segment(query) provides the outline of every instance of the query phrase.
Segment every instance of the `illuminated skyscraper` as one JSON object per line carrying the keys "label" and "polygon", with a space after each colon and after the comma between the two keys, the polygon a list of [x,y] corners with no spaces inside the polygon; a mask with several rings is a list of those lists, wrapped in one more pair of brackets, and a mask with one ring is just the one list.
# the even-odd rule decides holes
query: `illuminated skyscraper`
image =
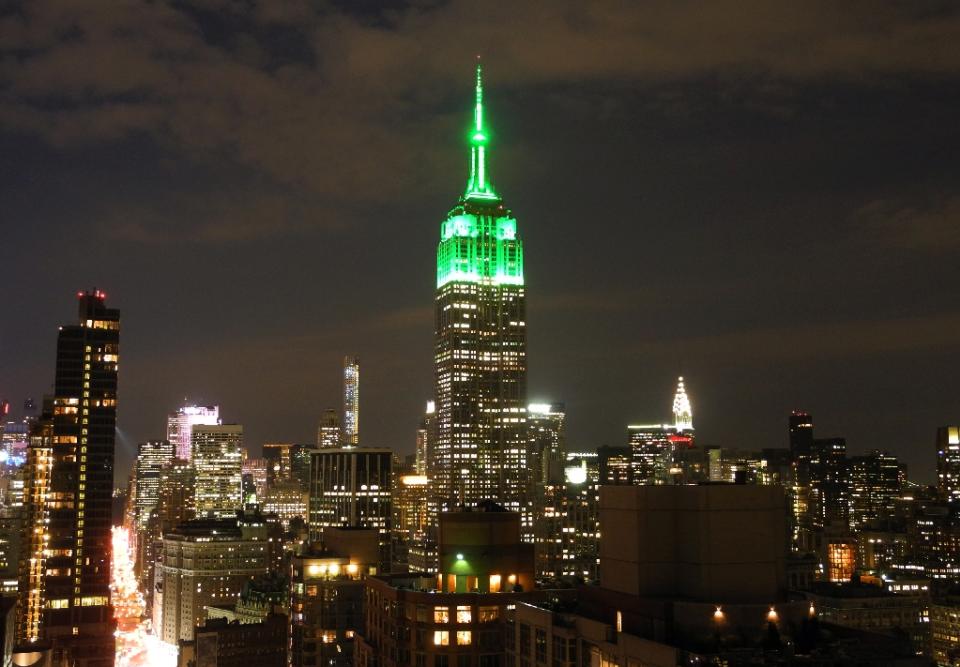
{"label": "illuminated skyscraper", "polygon": [[[529,431],[531,479],[534,486],[547,483],[552,472],[558,477],[565,462],[566,449],[565,436],[565,411],[563,403],[543,404],[531,403],[527,409],[527,415]],[[556,470],[551,472],[551,465]]]}
{"label": "illuminated skyscraper", "polygon": [[690,402],[685,389],[683,377],[678,377],[678,384],[673,404],[674,427],[678,433],[693,429],[692,410]]}
{"label": "illuminated skyscraper", "polygon": [[437,286],[435,302],[435,354],[436,440],[431,473],[436,481],[437,500],[441,511],[472,505],[489,498],[509,509],[529,515],[526,410],[526,349],[523,251],[516,220],[493,188],[488,170],[488,134],[484,124],[481,67],[476,70],[474,120],[470,132],[470,174],[465,191],[443,222],[437,253]]}
{"label": "illuminated skyscraper", "polygon": [[317,434],[317,446],[320,448],[336,448],[341,446],[342,433],[339,417],[334,409],[326,409],[321,418]]}
{"label": "illuminated skyscraper", "polygon": [[220,423],[219,414],[219,406],[200,406],[188,404],[181,407],[175,412],[169,414],[167,420],[167,440],[173,443],[177,459],[191,460],[192,427],[198,425],[216,425]]}
{"label": "illuminated skyscraper", "polygon": [[435,401],[428,401],[424,415],[417,430],[416,439],[415,459],[414,470],[417,475],[427,475],[431,467],[433,445],[436,437],[435,426]]}
{"label": "illuminated skyscraper", "polygon": [[54,395],[45,401],[44,412],[31,437],[28,460],[31,472],[26,493],[28,549],[21,574],[18,640],[26,642],[41,640],[52,644],[55,663],[88,667],[114,665],[114,620],[110,597],[111,520],[117,396],[117,377],[119,338],[119,311],[105,307],[105,295],[99,291],[79,293],[79,324],[61,326],[58,337]]}
{"label": "illuminated skyscraper", "polygon": [[359,389],[360,375],[359,358],[348,356],[344,358],[343,387],[344,402],[343,431],[343,446],[358,446],[359,442]]}
{"label": "illuminated skyscraper", "polygon": [[166,440],[139,442],[137,459],[135,467],[136,501],[136,528],[139,533],[145,529],[151,512],[158,502],[161,471],[174,457],[174,448],[172,443]]}
{"label": "illuminated skyscraper", "polygon": [[387,570],[391,562],[392,501],[393,478],[391,450],[383,448],[319,449],[311,452],[309,491],[309,533],[311,542],[323,540],[324,528],[334,526],[373,528],[378,529],[381,554],[379,566]]}
{"label": "illuminated skyscraper", "polygon": [[192,431],[192,445],[196,475],[196,517],[212,516],[222,518],[233,518],[242,506],[242,462],[243,426],[235,424],[222,425],[194,425]]}
{"label": "illuminated skyscraper", "polygon": [[938,490],[942,498],[951,501],[960,500],[960,426],[945,426],[938,428],[936,445],[937,453],[937,464]]}

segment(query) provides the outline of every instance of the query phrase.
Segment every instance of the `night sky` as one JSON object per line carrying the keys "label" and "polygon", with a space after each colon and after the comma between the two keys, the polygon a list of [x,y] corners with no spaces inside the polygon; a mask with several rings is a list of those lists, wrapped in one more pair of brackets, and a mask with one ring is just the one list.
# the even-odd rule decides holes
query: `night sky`
{"label": "night sky", "polygon": [[677,374],[686,376],[700,443],[753,448],[786,446],[786,414],[799,407],[813,412],[818,436],[846,436],[852,453],[884,447],[906,460],[913,479],[933,481],[935,427],[960,420],[960,190],[960,13],[946,2],[424,2],[414,3],[30,0],[0,3],[0,276],[4,300],[0,326],[0,394],[15,405],[51,390],[57,325],[75,320],[77,289],[100,287],[122,314],[118,480],[127,476],[137,440],[163,436],[166,415],[184,398],[221,405],[225,420],[243,423],[253,453],[266,441],[313,441],[321,410],[340,405],[340,363],[346,353],[361,357],[361,441],[411,452],[417,422],[432,388],[433,300],[439,224],[466,184],[474,55],[484,56],[493,182],[516,215],[525,245],[530,399],[566,402],[571,448],[625,443],[627,423],[667,420]]}

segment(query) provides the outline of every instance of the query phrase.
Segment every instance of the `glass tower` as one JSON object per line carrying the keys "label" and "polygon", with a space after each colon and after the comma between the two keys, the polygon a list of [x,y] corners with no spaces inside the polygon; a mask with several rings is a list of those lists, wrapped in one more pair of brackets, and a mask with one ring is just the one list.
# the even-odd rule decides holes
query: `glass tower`
{"label": "glass tower", "polygon": [[465,191],[442,223],[437,255],[437,280],[435,304],[435,353],[436,441],[430,473],[434,478],[438,510],[443,511],[489,499],[523,514],[525,528],[529,528],[529,468],[527,459],[525,299],[522,244],[515,219],[491,183],[488,159],[489,135],[484,121],[482,72],[479,62],[476,71],[474,119],[469,132],[470,158],[469,177]]}
{"label": "glass tower", "polygon": [[343,427],[343,438],[345,446],[358,446],[359,442],[359,385],[360,377],[359,358],[348,356],[344,358],[343,387],[344,406]]}

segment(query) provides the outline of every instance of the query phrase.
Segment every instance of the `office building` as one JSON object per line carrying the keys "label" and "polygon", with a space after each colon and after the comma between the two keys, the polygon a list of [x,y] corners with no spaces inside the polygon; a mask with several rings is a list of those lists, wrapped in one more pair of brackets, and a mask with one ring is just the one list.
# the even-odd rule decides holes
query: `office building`
{"label": "office building", "polygon": [[245,480],[248,479],[253,486],[253,491],[258,501],[265,497],[268,481],[268,470],[269,464],[268,459],[260,457],[261,458],[246,458],[242,464],[242,475]]}
{"label": "office building", "polygon": [[960,500],[960,426],[944,426],[937,429],[936,445],[937,457],[937,487],[942,498],[949,501]]}
{"label": "office building", "polygon": [[334,409],[326,409],[323,414],[318,428],[317,441],[318,448],[339,448],[343,439],[339,417]]}
{"label": "office building", "polygon": [[393,527],[395,538],[394,558],[396,562],[404,563],[411,572],[434,572],[437,564],[437,553],[434,521],[436,514],[430,479],[423,475],[400,475],[396,480],[392,501],[394,514]]}
{"label": "office building", "polygon": [[232,519],[201,518],[186,522],[164,535],[162,563],[157,565],[160,570],[158,590],[162,595],[155,600],[155,606],[159,603],[161,610],[158,628],[161,640],[175,646],[180,640],[193,640],[194,628],[203,620],[206,606],[213,606],[236,601],[247,582],[268,572],[269,558],[266,521],[261,515],[237,513]]}
{"label": "office building", "polygon": [[293,450],[299,446],[289,443],[265,443],[262,448],[263,452],[263,457],[267,462],[267,484],[268,486],[276,482],[289,480],[292,478],[293,462]]}
{"label": "office building", "polygon": [[359,358],[348,356],[344,358],[343,377],[343,447],[355,447],[359,445],[359,401],[360,371]]}
{"label": "office building", "polygon": [[193,425],[192,430],[192,448],[196,473],[196,486],[195,499],[196,513],[198,517],[210,516],[226,518],[233,517],[242,506],[242,474],[243,426],[236,424],[225,424],[221,425]]}
{"label": "office building", "polygon": [[555,467],[546,482],[538,487],[536,507],[535,540],[538,578],[545,580],[564,578],[592,581],[597,579],[600,535],[599,516],[599,467],[597,454],[592,453],[568,453],[564,465]]}
{"label": "office building", "polygon": [[601,485],[627,485],[632,484],[632,452],[630,447],[616,447],[605,445],[597,448],[598,464]]}
{"label": "office building", "polygon": [[[162,559],[162,541],[163,535],[173,530],[180,524],[195,518],[195,495],[196,473],[191,462],[181,459],[174,459],[161,469],[158,490],[158,501],[148,520],[143,536],[137,542],[137,555],[135,569],[148,611],[154,609],[153,602],[157,587],[156,568],[157,561]],[[158,619],[153,626],[160,628]]]}
{"label": "office building", "polygon": [[388,570],[391,562],[392,492],[393,484],[392,451],[385,448],[350,448],[322,449],[311,452],[308,518],[310,541],[322,541],[325,528],[329,526],[347,526],[373,528],[377,530],[380,537],[381,560],[378,564],[382,571]]}
{"label": "office building", "polygon": [[546,483],[549,479],[551,465],[558,468],[563,466],[566,452],[565,417],[565,409],[563,403],[543,404],[532,403],[527,406],[527,416],[529,432],[529,461],[531,466],[533,486]]}
{"label": "office building", "polygon": [[174,444],[167,440],[139,442],[137,458],[135,465],[135,525],[138,532],[145,530],[148,519],[159,499],[159,488],[162,469],[174,459]]}
{"label": "office building", "polygon": [[895,500],[901,495],[905,476],[903,467],[896,457],[884,452],[875,450],[866,455],[851,457],[849,464],[850,525],[852,530],[860,531],[869,525],[895,515]]}
{"label": "office building", "polygon": [[436,410],[434,401],[427,401],[425,412],[418,427],[416,435],[414,474],[423,476],[428,474],[432,467],[432,458],[433,444],[436,438],[435,423]]}
{"label": "office building", "polygon": [[673,402],[674,430],[678,433],[693,430],[692,407],[686,391],[683,376],[678,377],[678,383]]}
{"label": "office building", "polygon": [[191,404],[186,404],[167,416],[167,440],[173,444],[177,459],[192,460],[192,437],[193,427],[199,425],[216,425],[220,424],[219,406],[199,406]]}
{"label": "office building", "polygon": [[51,644],[53,658],[80,667],[113,666],[115,621],[110,600],[111,521],[117,398],[117,374],[119,347],[119,311],[106,307],[104,292],[79,292],[79,324],[61,326],[58,337],[54,394],[46,400],[43,415],[34,428],[28,450],[29,485],[25,492],[27,541],[24,565],[21,569],[18,638],[23,643],[42,641]]}
{"label": "office building", "polygon": [[300,483],[295,479],[290,479],[275,482],[268,487],[261,501],[263,513],[274,514],[279,518],[285,530],[289,528],[291,520],[298,519],[306,520],[307,514],[308,493],[302,489]]}
{"label": "office building", "polygon": [[531,540],[526,415],[526,329],[523,248],[515,218],[492,185],[489,167],[489,143],[484,113],[480,64],[476,70],[474,115],[470,138],[470,172],[465,191],[442,223],[437,255],[437,276],[435,306],[435,360],[436,440],[430,473],[435,481],[438,509],[445,510],[474,505],[486,499],[495,499],[508,509],[524,512],[527,538]]}

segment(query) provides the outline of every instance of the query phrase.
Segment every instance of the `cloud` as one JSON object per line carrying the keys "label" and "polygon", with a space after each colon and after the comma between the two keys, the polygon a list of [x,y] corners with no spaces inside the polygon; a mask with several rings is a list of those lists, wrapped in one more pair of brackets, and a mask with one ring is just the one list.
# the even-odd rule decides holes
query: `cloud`
{"label": "cloud", "polygon": [[[124,0],[102,3],[79,0],[30,0],[0,16],[0,124],[8,130],[30,131],[60,149],[102,145],[134,135],[148,135],[171,154],[215,170],[225,162],[248,170],[269,184],[327,202],[389,203],[414,188],[421,192],[460,163],[438,137],[457,137],[464,114],[450,111],[450,96],[466,94],[473,51],[483,51],[499,87],[611,81],[640,84],[720,75],[736,79],[756,77],[758,87],[770,86],[770,80],[836,77],[881,81],[894,74],[955,75],[960,61],[960,14],[929,3],[900,3],[878,7],[873,3],[668,2],[620,3],[608,2],[494,3],[459,0],[440,4],[418,3],[377,14],[359,14],[306,1],[235,3],[212,0],[177,3]],[[142,221],[128,224],[126,236],[148,240],[162,233]],[[249,228],[238,236],[263,233]]]}
{"label": "cloud", "polygon": [[954,252],[960,245],[960,195],[937,199],[924,205],[907,204],[903,202],[875,201],[860,209],[854,217],[860,228],[873,241],[893,248],[941,252]]}

